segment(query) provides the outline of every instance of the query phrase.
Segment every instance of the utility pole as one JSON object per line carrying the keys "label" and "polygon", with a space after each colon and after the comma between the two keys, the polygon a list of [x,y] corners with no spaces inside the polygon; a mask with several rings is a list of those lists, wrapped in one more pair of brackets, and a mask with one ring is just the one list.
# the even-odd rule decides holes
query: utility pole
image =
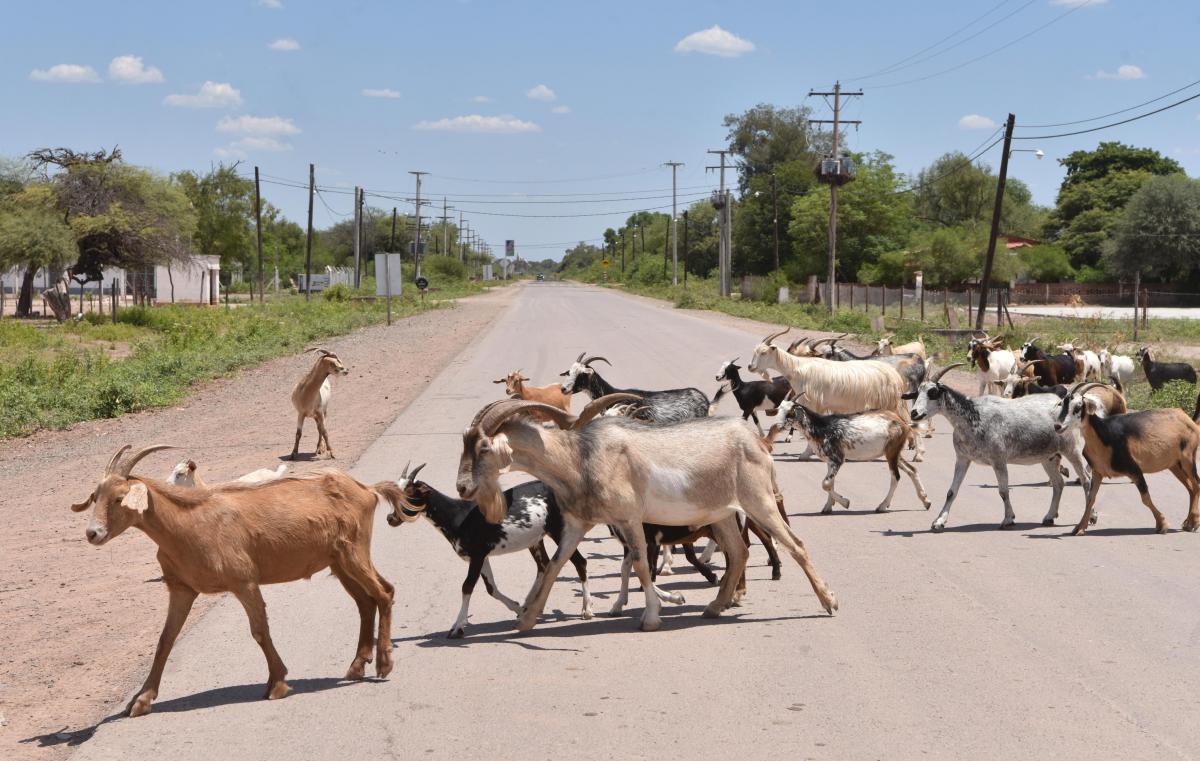
{"label": "utility pole", "polygon": [[1015,122],[1015,115],[1010,113],[1006,122],[1003,149],[996,192],[988,246],[980,288],[979,310],[976,318],[975,329],[981,331],[987,302],[988,289],[992,272],[997,239],[998,235],[1012,138]]}
{"label": "utility pole", "polygon": [[459,245],[459,259],[461,263],[464,259],[462,244],[462,238],[463,216],[462,212],[460,209],[458,226],[456,231],[456,235]]}
{"label": "utility pole", "polygon": [[[256,221],[257,255],[258,275],[259,297],[260,304],[264,302],[264,285],[263,262],[262,235],[261,212],[261,203],[259,173],[259,167],[255,165],[255,211]],[[253,300],[253,288],[251,291],[251,300]]]}
{"label": "utility pole", "polygon": [[305,269],[305,295],[306,301],[311,299],[311,264],[313,229],[312,219],[313,215],[313,206],[315,183],[315,165],[310,162],[308,203]]}
{"label": "utility pole", "polygon": [[409,173],[415,176],[415,204],[416,228],[414,245],[415,277],[421,277],[421,255],[420,251],[421,229],[421,217],[420,213],[421,203],[420,193],[421,187],[421,177],[429,172],[410,170]]}
{"label": "utility pole", "polygon": [[688,258],[688,211],[686,208],[683,212],[683,240],[684,258],[683,281],[685,288],[687,283]]}
{"label": "utility pole", "polygon": [[714,205],[718,210],[718,218],[720,230],[718,250],[719,295],[726,297],[731,296],[731,252],[730,209],[729,196],[725,188],[726,156],[732,152],[728,148],[718,150],[707,150],[708,154],[718,154],[720,158],[719,166],[706,166],[706,171],[717,169],[719,173],[719,189],[717,198]]}
{"label": "utility pole", "polygon": [[397,221],[397,207],[394,207],[392,216],[391,233],[389,243],[388,252],[395,252],[395,240]]}
{"label": "utility pole", "polygon": [[672,261],[673,265],[672,280],[672,285],[678,285],[678,263],[677,218],[677,182],[676,180],[678,167],[683,166],[683,162],[672,161],[664,162],[664,166],[670,166],[672,170],[672,216],[671,221]]}
{"label": "utility pole", "polygon": [[620,237],[621,241],[621,271],[623,275],[625,271],[625,263],[626,237],[624,234],[626,230],[622,230],[622,233]]}
{"label": "utility pole", "polygon": [[[830,185],[831,190],[828,257],[827,265],[828,285],[827,311],[832,313],[836,308],[837,295],[836,286],[837,198],[838,181],[836,177]],[[839,137],[839,128],[841,124],[862,124],[859,120],[841,121],[840,114],[842,97],[863,96],[863,91],[843,92],[840,87],[840,82],[836,82],[833,92],[822,92],[810,91],[809,96],[834,96],[832,120],[809,120],[813,124],[832,123],[832,159],[838,159]]]}
{"label": "utility pole", "polygon": [[778,212],[777,191],[777,179],[775,173],[772,171],[771,176],[772,202],[773,204],[773,225],[774,247],[774,271],[780,271],[779,237]]}
{"label": "utility pole", "polygon": [[355,185],[354,192],[353,234],[354,278],[354,288],[359,288],[360,278],[361,242],[361,214],[362,210],[361,189]]}
{"label": "utility pole", "polygon": [[449,243],[448,210],[455,208],[447,206],[447,201],[445,195],[443,198],[443,214],[441,217],[443,228],[443,244],[441,254],[449,256],[450,254]]}

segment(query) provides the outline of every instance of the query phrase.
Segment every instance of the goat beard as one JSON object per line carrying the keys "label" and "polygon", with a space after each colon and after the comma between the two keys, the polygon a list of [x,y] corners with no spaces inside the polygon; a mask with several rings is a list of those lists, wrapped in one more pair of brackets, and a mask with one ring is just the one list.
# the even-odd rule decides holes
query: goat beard
{"label": "goat beard", "polygon": [[476,495],[476,501],[483,516],[489,523],[498,524],[504,519],[507,513],[507,505],[498,483],[481,484]]}

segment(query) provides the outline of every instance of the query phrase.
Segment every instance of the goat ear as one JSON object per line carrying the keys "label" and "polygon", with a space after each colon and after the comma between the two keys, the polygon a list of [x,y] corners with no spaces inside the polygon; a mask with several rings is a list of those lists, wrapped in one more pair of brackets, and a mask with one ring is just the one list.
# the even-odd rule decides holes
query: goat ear
{"label": "goat ear", "polygon": [[917,398],[918,394],[917,392],[906,392],[901,394],[900,398],[906,400],[912,400]]}
{"label": "goat ear", "polygon": [[91,504],[92,500],[92,496],[90,496],[82,502],[78,503],[75,503],[70,506],[71,511],[76,512],[81,512],[87,509],[87,507]]}
{"label": "goat ear", "polygon": [[492,381],[495,384],[501,384],[506,383],[506,379],[500,379]]}
{"label": "goat ear", "polygon": [[197,469],[197,465],[194,460],[187,460],[187,468],[189,472],[193,472]]}
{"label": "goat ear", "polygon": [[148,491],[146,485],[140,482],[134,482],[130,487],[128,492],[121,502],[122,506],[141,514],[148,508]]}

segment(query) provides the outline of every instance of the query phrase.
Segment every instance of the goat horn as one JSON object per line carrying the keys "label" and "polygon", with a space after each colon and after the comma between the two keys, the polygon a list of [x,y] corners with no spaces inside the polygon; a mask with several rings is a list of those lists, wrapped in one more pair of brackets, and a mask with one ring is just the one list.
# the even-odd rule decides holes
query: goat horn
{"label": "goat horn", "polygon": [[105,468],[104,475],[107,476],[114,473],[119,460],[125,452],[131,449],[131,445],[127,444],[122,447],[114,454]]}
{"label": "goat horn", "polygon": [[774,339],[787,333],[790,331],[790,327],[786,327],[786,328],[782,330],[768,335],[763,339],[762,344],[770,344]]}
{"label": "goat horn", "polygon": [[581,352],[580,354],[575,361],[577,363],[582,362],[583,359],[586,354],[586,352]]}
{"label": "goat horn", "polygon": [[950,370],[958,366],[963,366],[967,364],[964,362],[955,362],[935,372],[930,379],[930,382],[934,383],[938,383],[943,376]]}
{"label": "goat horn", "polygon": [[491,436],[510,418],[518,414],[525,414],[535,411],[544,413],[549,417],[562,429],[570,429],[576,418],[560,408],[534,401],[510,399],[501,401],[490,406],[482,416],[478,424],[481,431],[486,435]]}
{"label": "goat horn", "polygon": [[1107,384],[1093,381],[1076,384],[1070,391],[1069,396],[1082,395],[1092,387],[1107,387]]}
{"label": "goat horn", "polygon": [[600,356],[592,356],[583,361],[583,365],[590,367],[591,363],[597,361],[602,361],[612,367],[612,363],[604,357]]}
{"label": "goat horn", "polygon": [[153,445],[144,448],[138,451],[121,462],[117,467],[115,473],[123,477],[128,477],[136,464],[146,456],[160,450],[173,449],[179,448],[171,445]]}
{"label": "goat horn", "polygon": [[420,463],[412,472],[408,474],[409,483],[413,483],[416,479],[417,474],[425,467],[427,463]]}
{"label": "goat horn", "polygon": [[572,429],[581,428],[602,412],[615,404],[623,402],[639,401],[643,399],[642,395],[625,393],[614,393],[599,398],[588,403],[577,418],[568,427]]}
{"label": "goat horn", "polygon": [[468,430],[475,428],[479,426],[484,416],[495,406],[502,403],[507,400],[497,400],[486,405],[478,411],[468,426]]}
{"label": "goat horn", "polygon": [[411,464],[411,460],[406,462],[406,463],[400,477],[401,480],[405,479],[408,475],[408,471]]}

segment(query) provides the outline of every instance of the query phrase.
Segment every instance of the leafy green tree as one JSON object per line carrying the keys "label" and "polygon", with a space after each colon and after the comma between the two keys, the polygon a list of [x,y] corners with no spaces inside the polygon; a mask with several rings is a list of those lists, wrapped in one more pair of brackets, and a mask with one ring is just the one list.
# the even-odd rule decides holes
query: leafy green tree
{"label": "leafy green tree", "polygon": [[1058,246],[1051,244],[1042,244],[1018,249],[1017,255],[1020,260],[1026,274],[1036,282],[1057,282],[1070,279],[1075,276],[1075,271],[1065,250]]}
{"label": "leafy green tree", "polygon": [[[719,229],[716,210],[708,199],[693,202],[688,208],[687,229],[687,270],[690,274],[707,278],[718,265],[718,247]],[[682,244],[683,236],[682,219],[680,225],[681,246],[680,257],[685,256]]]}
{"label": "leafy green tree", "polygon": [[18,302],[17,316],[29,316],[32,304],[32,281],[37,269],[44,267],[61,270],[76,255],[75,239],[71,229],[64,221],[56,207],[52,189],[46,183],[31,183],[18,191],[5,194],[0,200],[0,271],[16,266],[24,266],[26,273]]}
{"label": "leafy green tree", "polygon": [[[914,226],[911,195],[903,192],[903,177],[895,171],[890,154],[879,152],[856,156],[858,178],[838,189],[838,273],[841,280],[854,280],[862,264],[875,262],[885,252],[903,249]],[[789,231],[800,274],[814,273],[823,277],[826,272],[830,191],[828,186],[821,185],[815,191],[796,200],[792,209],[792,220]]]}
{"label": "leafy green tree", "polygon": [[811,112],[807,107],[787,108],[766,104],[759,104],[741,114],[728,114],[722,124],[728,129],[727,141],[735,159],[738,172],[740,194],[744,196],[750,189],[751,180],[761,175],[768,175],[773,171],[783,171],[782,166],[799,161],[811,175],[818,156],[827,150],[827,139],[814,131],[809,121]]}
{"label": "leafy green tree", "polygon": [[173,176],[188,198],[196,215],[196,228],[193,237],[194,248],[200,255],[219,256],[222,267],[228,269],[241,268],[248,272],[255,269],[256,247],[254,221],[254,182],[237,175],[237,165],[219,164],[204,175],[187,170]]}
{"label": "leafy green tree", "polygon": [[1181,174],[1150,178],[1130,199],[1114,228],[1112,239],[1105,245],[1105,263],[1110,270],[1124,276],[1140,274],[1171,279],[1187,279],[1195,273],[1200,255],[1200,182]]}
{"label": "leafy green tree", "polygon": [[1059,160],[1067,173],[1060,187],[1055,210],[1046,224],[1046,234],[1067,252],[1074,267],[1095,267],[1100,263],[1105,242],[1109,239],[1120,217],[1120,212],[1132,196],[1151,177],[1181,173],[1182,169],[1178,163],[1152,149],[1128,146],[1118,142],[1103,142],[1093,151],[1076,151]]}

